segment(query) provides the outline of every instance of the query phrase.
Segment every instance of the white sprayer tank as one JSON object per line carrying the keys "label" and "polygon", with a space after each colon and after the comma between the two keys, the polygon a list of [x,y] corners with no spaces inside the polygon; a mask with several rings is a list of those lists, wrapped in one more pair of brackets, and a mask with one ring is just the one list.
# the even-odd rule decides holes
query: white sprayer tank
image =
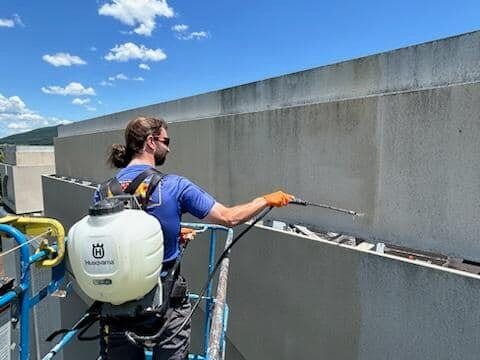
{"label": "white sprayer tank", "polygon": [[163,257],[163,235],[159,220],[141,210],[124,209],[123,202],[116,199],[105,199],[91,207],[88,215],[73,225],[68,234],[68,251],[71,268],[80,288],[92,299],[117,305],[132,300],[140,299],[155,287],[159,282],[159,273],[161,269]]}

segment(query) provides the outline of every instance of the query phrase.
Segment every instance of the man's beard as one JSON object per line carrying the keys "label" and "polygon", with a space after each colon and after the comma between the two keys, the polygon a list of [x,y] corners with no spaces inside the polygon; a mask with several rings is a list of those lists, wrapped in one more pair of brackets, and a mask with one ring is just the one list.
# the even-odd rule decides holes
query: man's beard
{"label": "man's beard", "polygon": [[155,152],[154,155],[155,166],[159,166],[163,165],[166,159],[166,153],[163,153]]}

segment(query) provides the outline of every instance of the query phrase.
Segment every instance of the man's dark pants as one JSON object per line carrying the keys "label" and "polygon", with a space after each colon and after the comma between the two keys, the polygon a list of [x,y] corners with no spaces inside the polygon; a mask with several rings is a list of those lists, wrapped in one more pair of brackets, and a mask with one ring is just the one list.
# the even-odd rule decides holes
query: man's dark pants
{"label": "man's dark pants", "polygon": [[[133,344],[129,342],[125,335],[125,331],[129,330],[141,335],[154,335],[162,326],[166,319],[158,319],[156,316],[152,315],[147,318],[137,319],[133,318],[123,319],[109,319],[107,323],[102,321],[101,326],[103,330],[103,335],[100,342],[101,348],[101,360],[145,360],[144,348]],[[190,342],[190,337],[191,327],[189,322],[180,332],[175,338],[160,347],[155,347],[153,351],[153,360],[181,360],[188,359],[188,353]],[[172,310],[169,323],[160,340],[167,339],[176,332],[185,319],[190,314],[191,306],[187,296],[186,298],[172,300],[171,305]]]}

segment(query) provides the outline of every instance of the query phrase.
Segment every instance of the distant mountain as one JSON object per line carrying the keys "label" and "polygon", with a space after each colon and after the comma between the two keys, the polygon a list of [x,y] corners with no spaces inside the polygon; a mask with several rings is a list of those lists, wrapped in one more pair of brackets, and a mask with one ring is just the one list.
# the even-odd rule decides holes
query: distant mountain
{"label": "distant mountain", "polygon": [[0,139],[0,144],[5,144],[28,145],[53,145],[53,138],[58,136],[58,126],[51,126],[37,129],[23,133],[8,136]]}

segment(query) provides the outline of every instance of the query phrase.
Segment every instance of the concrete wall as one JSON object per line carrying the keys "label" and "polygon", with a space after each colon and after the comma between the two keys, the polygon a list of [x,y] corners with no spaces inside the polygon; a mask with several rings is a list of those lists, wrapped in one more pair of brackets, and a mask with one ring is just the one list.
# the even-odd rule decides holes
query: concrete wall
{"label": "concrete wall", "polygon": [[0,163],[0,178],[2,190],[2,200],[8,207],[13,208],[15,203],[15,195],[13,177],[13,166],[8,165]]}
{"label": "concrete wall", "polygon": [[4,162],[7,164],[14,165],[16,164],[16,146],[12,145],[4,145],[0,146],[0,151],[4,152],[3,153],[4,158]]}
{"label": "concrete wall", "polygon": [[[183,174],[196,181],[222,201],[229,204],[245,201],[259,194],[282,188],[304,198],[360,211],[366,216],[359,220],[330,212],[307,209],[288,209],[277,215],[288,221],[303,222],[405,246],[478,260],[480,256],[476,235],[480,230],[478,202],[480,198],[476,179],[480,177],[480,167],[476,166],[480,153],[480,146],[477,140],[480,130],[480,88],[477,83],[359,99],[308,105],[268,111],[173,123],[169,129],[174,143],[165,170]],[[104,163],[109,145],[121,141],[122,130],[60,138],[55,140],[58,173],[100,182],[114,173]]]}
{"label": "concrete wall", "polygon": [[18,166],[50,166],[55,163],[53,148],[51,152],[34,151],[36,152],[30,151],[25,151],[17,152],[16,161]]}
{"label": "concrete wall", "polygon": [[0,145],[0,151],[3,151],[4,155],[4,162],[9,165],[26,166],[40,166],[51,165],[55,162],[54,155],[54,148],[51,146],[34,146],[12,145]]}
{"label": "concrete wall", "polygon": [[44,175],[41,179],[43,191],[43,199],[45,216],[52,217],[59,220],[62,224],[67,232],[74,223],[83,217],[88,214],[88,209],[92,204],[95,187],[85,184],[77,184],[68,180],[48,175]]}
{"label": "concrete wall", "polygon": [[[267,358],[269,353],[280,359],[294,358],[296,354],[303,354],[297,358],[366,359],[474,359],[478,350],[479,316],[473,308],[480,289],[478,278],[463,277],[447,272],[354,250],[317,243],[296,236],[276,234],[268,230],[260,230],[249,237],[233,257],[232,287],[229,295],[232,309],[241,308],[243,321],[232,321],[230,335],[234,343],[243,350],[246,358]],[[272,331],[261,343],[258,338],[247,337],[246,322],[260,334]],[[256,303],[248,299],[280,299],[270,306],[268,300]],[[299,334],[304,334],[305,338],[299,343]],[[244,279],[255,279],[252,284]]]}
{"label": "concrete wall", "polygon": [[45,174],[51,174],[55,172],[55,167],[53,164],[44,166],[0,166],[0,180],[3,182],[5,170],[7,175],[7,194],[3,200],[6,206],[11,209],[15,214],[20,214],[43,211],[43,200],[41,180],[41,176]]}
{"label": "concrete wall", "polygon": [[[356,359],[360,360],[411,359],[476,359],[480,346],[480,313],[475,304],[480,292],[479,276],[464,276],[459,273],[351,248],[258,226],[233,249],[229,283],[228,300],[230,308],[229,337],[246,359]],[[206,258],[205,239],[198,239],[190,245],[184,266],[191,281],[198,288],[204,278],[201,259]]]}
{"label": "concrete wall", "polygon": [[[4,154],[4,163],[0,163],[0,179],[4,193],[3,202],[14,212],[18,214],[43,211],[43,201],[41,179],[42,175],[55,173],[55,167],[54,148],[51,146],[28,146],[4,145],[0,147]],[[5,174],[8,177],[4,185]]]}
{"label": "concrete wall", "polygon": [[15,212],[18,214],[41,211],[43,210],[43,198],[41,180],[41,176],[45,174],[51,174],[55,172],[55,168],[54,165],[47,165],[45,166],[15,166],[14,169],[13,179],[15,188]]}
{"label": "concrete wall", "polygon": [[[477,304],[480,293],[480,276],[364,250],[263,227],[258,225],[233,249],[228,290],[228,302],[230,307],[228,359],[270,359],[421,360],[426,359],[475,360],[480,350],[480,311]],[[52,177],[44,177],[44,191],[47,195],[46,210],[48,216],[58,216],[65,224],[71,224],[83,214],[80,206],[74,207],[62,200],[68,196],[82,204],[91,198],[91,187]],[[193,293],[202,287],[207,272],[208,242],[206,235],[201,235],[190,244],[181,269],[188,279]],[[73,294],[62,305],[63,326],[70,326],[86,306],[77,295]],[[70,359],[86,358],[86,353],[93,358],[97,344],[76,342],[67,348],[64,357]],[[195,348],[199,347],[198,318],[195,333]]]}

